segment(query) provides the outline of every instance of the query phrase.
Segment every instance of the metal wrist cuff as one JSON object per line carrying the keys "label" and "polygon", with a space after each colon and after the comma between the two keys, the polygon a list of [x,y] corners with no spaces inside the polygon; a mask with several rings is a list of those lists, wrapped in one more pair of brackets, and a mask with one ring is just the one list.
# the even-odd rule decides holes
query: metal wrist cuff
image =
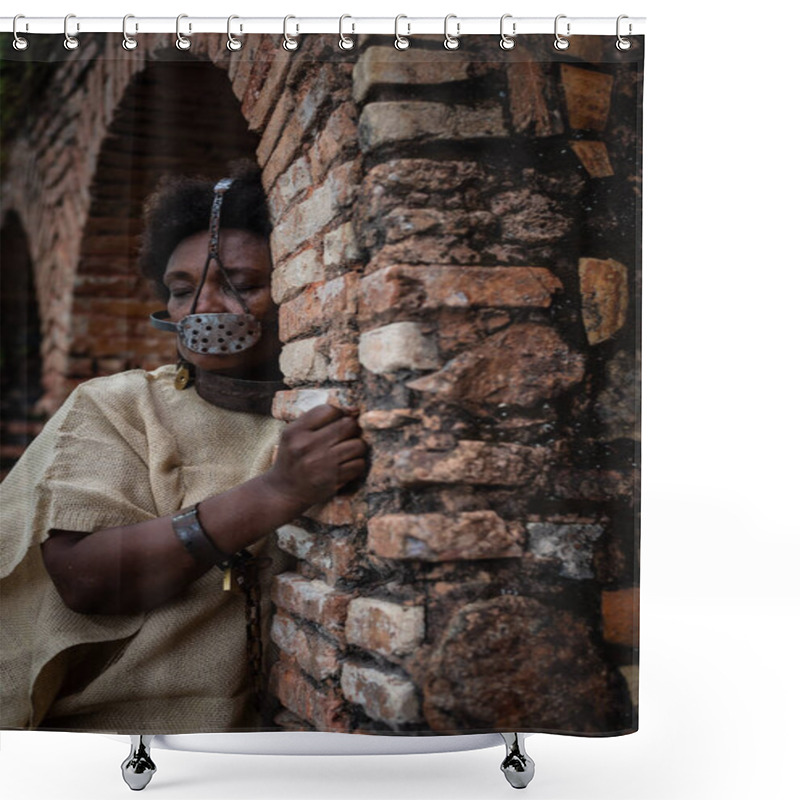
{"label": "metal wrist cuff", "polygon": [[180,541],[193,558],[202,564],[214,563],[223,571],[229,568],[231,557],[222,552],[213,542],[203,528],[198,517],[198,503],[190,508],[182,510],[172,518],[172,528]]}

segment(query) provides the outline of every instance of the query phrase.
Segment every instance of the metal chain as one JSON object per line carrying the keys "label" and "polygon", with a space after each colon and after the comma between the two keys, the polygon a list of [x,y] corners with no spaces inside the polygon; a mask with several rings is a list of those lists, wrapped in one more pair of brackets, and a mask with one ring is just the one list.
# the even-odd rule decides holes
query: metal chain
{"label": "metal chain", "polygon": [[248,551],[242,551],[237,557],[233,567],[235,584],[245,597],[246,623],[246,652],[259,716],[263,713],[265,696],[263,664],[263,646],[261,626],[261,587],[258,578],[258,569],[256,560]]}

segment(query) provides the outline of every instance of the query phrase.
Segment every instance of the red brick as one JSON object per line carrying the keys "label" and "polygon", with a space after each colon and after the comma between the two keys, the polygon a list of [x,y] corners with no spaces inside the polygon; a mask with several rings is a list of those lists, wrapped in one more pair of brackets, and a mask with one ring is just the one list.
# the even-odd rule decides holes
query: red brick
{"label": "red brick", "polygon": [[302,672],[295,664],[282,659],[273,668],[270,680],[270,689],[287,709],[313,725],[317,731],[338,732],[348,732],[352,726],[352,719],[346,707],[346,703],[339,689],[331,687],[318,688]]}
{"label": "red brick", "polygon": [[613,591],[606,591],[602,593],[603,632],[605,640],[610,643],[636,648],[639,644],[639,588],[630,588]]}

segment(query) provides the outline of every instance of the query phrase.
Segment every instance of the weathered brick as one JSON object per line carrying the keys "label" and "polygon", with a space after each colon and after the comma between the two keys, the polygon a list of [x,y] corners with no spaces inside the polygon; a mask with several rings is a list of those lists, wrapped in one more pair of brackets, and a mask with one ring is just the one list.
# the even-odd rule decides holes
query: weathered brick
{"label": "weathered brick", "polygon": [[285,345],[282,350],[279,359],[280,369],[284,376],[285,383],[290,386],[302,383],[323,382],[328,378],[328,360],[320,351],[320,347],[324,342],[324,337],[314,337],[291,342]]}
{"label": "weathered brick", "polygon": [[597,141],[580,140],[570,142],[570,146],[580,160],[590,177],[595,178],[612,177],[614,173],[605,143]]}
{"label": "weathered brick", "polygon": [[369,103],[362,112],[359,122],[359,139],[363,152],[369,152],[384,145],[410,141],[421,143],[432,141],[464,141],[506,136],[508,132],[505,125],[501,106],[493,102],[485,102],[472,106],[419,101],[405,102],[391,102]]}
{"label": "weathered brick", "polygon": [[386,656],[402,656],[410,654],[423,642],[425,633],[424,608],[420,606],[405,606],[373,598],[362,597],[353,599],[349,606],[345,630],[347,639],[349,643]]}
{"label": "weathered brick", "polygon": [[307,157],[303,156],[293,162],[285,172],[277,179],[268,196],[268,205],[272,222],[276,224],[282,217],[288,205],[299,195],[306,192],[312,185],[310,166]]}
{"label": "weathered brick", "polygon": [[336,646],[317,633],[307,631],[284,612],[278,611],[273,617],[270,633],[272,640],[282,650],[295,658],[299,666],[308,674],[320,681],[338,675],[340,668],[340,654]]}
{"label": "weathered brick", "polygon": [[344,629],[348,607],[353,595],[335,589],[319,580],[309,580],[296,573],[282,573],[273,578],[271,595],[273,602],[278,606],[296,615],[321,625],[329,633],[343,643],[345,639]]}
{"label": "weathered brick", "polygon": [[[444,452],[424,448],[428,442],[423,442],[421,447],[401,449],[392,454],[387,476],[395,486],[423,485],[428,483],[489,484],[512,486],[525,485],[532,489],[537,483],[537,477],[545,468],[550,451],[544,447],[531,447],[509,443],[489,443],[480,441],[460,440],[453,449]],[[377,476],[371,475],[373,481]]]}
{"label": "weathered brick", "polygon": [[291,253],[326,227],[342,209],[351,203],[354,197],[358,178],[358,167],[353,161],[332,169],[324,183],[313,191],[308,198],[288,210],[281,221],[273,230],[271,237],[273,257],[279,260]]}
{"label": "weathered brick", "polygon": [[403,369],[432,369],[442,365],[435,340],[424,333],[421,325],[411,322],[396,322],[362,333],[359,340],[358,350],[360,363],[372,372],[381,374]]}
{"label": "weathered brick", "polygon": [[355,406],[355,397],[349,390],[343,387],[316,389],[301,389],[277,392],[271,410],[273,417],[289,422],[297,418],[310,409],[326,403],[342,408]]}
{"label": "weathered brick", "polygon": [[630,588],[613,591],[606,591],[602,593],[602,608],[604,637],[607,642],[630,647],[638,647],[639,641],[639,588]]}
{"label": "weathered brick", "polygon": [[306,287],[298,296],[282,305],[279,312],[280,337],[282,341],[286,342],[315,330],[326,329],[336,322],[345,322],[356,315],[357,307],[358,277],[357,273],[348,273],[331,280],[312,284]]}
{"label": "weathered brick", "polygon": [[563,288],[561,282],[548,269],[536,267],[470,267],[431,265],[419,266],[393,265],[374,272],[360,280],[359,315],[366,319],[388,312],[399,315],[415,311],[429,311],[441,308],[510,307],[549,307],[553,293]]}
{"label": "weathered brick", "polygon": [[526,131],[532,128],[534,135],[541,137],[548,137],[562,134],[564,129],[560,105],[556,88],[551,72],[546,66],[535,60],[525,58],[509,64],[507,68],[507,78],[509,90],[509,105],[514,131]]}
{"label": "weathered brick", "polygon": [[425,50],[421,60],[414,60],[413,55],[392,47],[374,46],[361,53],[353,71],[353,96],[355,101],[361,103],[373,87],[384,85],[402,87],[439,84],[466,80],[470,78],[485,75],[493,65],[486,62],[476,62],[464,51]]}
{"label": "weathered brick", "polygon": [[571,233],[574,223],[574,216],[567,205],[554,198],[527,188],[499,193],[491,198],[490,208],[500,224],[499,238],[505,242],[513,241],[529,245],[541,245],[560,241]]}
{"label": "weathered brick", "polygon": [[[357,501],[352,494],[343,494],[341,489],[340,492],[324,503],[313,505],[303,512],[302,516],[324,524],[338,527],[355,524],[363,513],[361,506],[363,501]],[[358,504],[358,511],[353,507]]]}
{"label": "weathered brick", "polygon": [[313,180],[318,181],[323,179],[327,171],[334,162],[353,155],[357,148],[357,112],[353,103],[345,103],[338,106],[330,115],[322,132],[318,135],[310,151]]}
{"label": "weathered brick", "polygon": [[573,579],[590,579],[595,577],[593,569],[594,543],[603,535],[603,526],[589,523],[579,524],[564,524],[541,522],[526,523],[528,538],[527,551],[538,558],[555,562],[559,568],[559,574],[563,577]]}
{"label": "weathered brick", "polygon": [[358,356],[358,346],[354,343],[340,342],[330,344],[328,376],[331,380],[339,382],[348,382],[358,380],[361,371]]}
{"label": "weathered brick", "polygon": [[422,722],[421,708],[414,684],[407,678],[347,661],[342,667],[341,682],[342,692],[346,699],[363,707],[366,713],[373,719],[395,725]]}
{"label": "weathered brick", "polygon": [[297,526],[287,524],[277,529],[276,534],[278,546],[285,551],[308,562],[323,573],[330,580],[353,578],[357,570],[359,562],[359,555],[354,542],[350,537],[342,537],[334,539],[327,535],[317,535]]}
{"label": "weathered brick", "polygon": [[364,412],[359,416],[359,423],[363,430],[381,430],[395,428],[411,423],[415,422],[421,418],[421,412],[414,409],[398,409],[382,410],[378,409]]}
{"label": "weathered brick", "polygon": [[352,222],[349,221],[326,234],[324,239],[323,262],[324,266],[330,268],[341,268],[357,261],[361,256]]}
{"label": "weathered brick", "polygon": [[441,370],[407,382],[406,386],[417,391],[433,393],[442,399],[460,402],[477,413],[490,413],[483,408],[484,404],[497,405],[503,403],[528,407],[558,395],[581,380],[584,373],[584,360],[582,355],[572,351],[555,330],[548,326],[531,323],[519,323],[499,331],[447,362]]}
{"label": "weathered brick", "polygon": [[475,559],[520,557],[523,552],[523,529],[521,524],[503,521],[493,510],[479,510],[450,515],[434,513],[428,514],[391,514],[373,517],[368,523],[368,550],[378,556],[396,559],[413,559],[427,561],[445,561]]}
{"label": "weathered brick", "polygon": [[334,687],[316,688],[295,664],[283,659],[274,665],[270,679],[270,689],[285,707],[301,718],[311,723],[318,731],[341,732],[349,732],[352,728],[352,720],[346,708],[345,701],[339,689]]}
{"label": "weathered brick", "polygon": [[611,94],[614,79],[611,75],[566,64],[561,64],[561,78],[565,96],[569,123],[571,128],[603,131],[606,125],[611,105]]}
{"label": "weathered brick", "polygon": [[293,298],[304,288],[310,284],[324,280],[324,270],[318,252],[311,247],[294,256],[273,270],[271,281],[272,296],[275,303],[282,303]]}
{"label": "weathered brick", "polygon": [[[270,123],[274,120],[278,121],[282,116],[284,121],[288,111],[270,113],[275,105],[279,100],[279,93],[289,67],[293,60],[292,54],[281,47],[273,47],[270,54],[271,62],[263,82],[260,86],[254,87],[253,91],[258,93],[258,97],[247,117],[250,130],[261,130],[267,121],[268,114]],[[275,140],[273,138],[272,145],[264,146],[265,156],[269,155]],[[288,96],[281,94],[280,99],[285,98],[288,102]]]}
{"label": "weathered brick", "polygon": [[589,343],[593,345],[611,338],[625,323],[628,304],[628,287],[627,268],[622,264],[612,259],[580,258],[578,267],[582,300],[582,314],[584,325]]}

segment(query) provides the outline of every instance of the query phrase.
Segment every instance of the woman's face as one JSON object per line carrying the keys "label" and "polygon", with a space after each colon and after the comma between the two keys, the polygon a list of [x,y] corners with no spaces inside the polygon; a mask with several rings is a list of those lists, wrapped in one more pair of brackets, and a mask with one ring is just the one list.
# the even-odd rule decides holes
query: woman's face
{"label": "woman's face", "polygon": [[[250,231],[223,227],[220,231],[219,254],[232,283],[246,303],[251,313],[264,324],[261,337],[250,349],[230,354],[198,354],[187,349],[178,341],[179,354],[187,361],[206,371],[239,377],[280,378],[276,375],[280,345],[277,334],[277,309],[272,300],[270,283],[271,259],[267,240]],[[189,314],[208,254],[209,233],[202,231],[185,238],[175,249],[168,262],[163,281],[169,292],[167,307],[171,320],[176,323]],[[195,313],[243,313],[243,309],[222,275],[217,262],[213,261],[197,302]]]}

